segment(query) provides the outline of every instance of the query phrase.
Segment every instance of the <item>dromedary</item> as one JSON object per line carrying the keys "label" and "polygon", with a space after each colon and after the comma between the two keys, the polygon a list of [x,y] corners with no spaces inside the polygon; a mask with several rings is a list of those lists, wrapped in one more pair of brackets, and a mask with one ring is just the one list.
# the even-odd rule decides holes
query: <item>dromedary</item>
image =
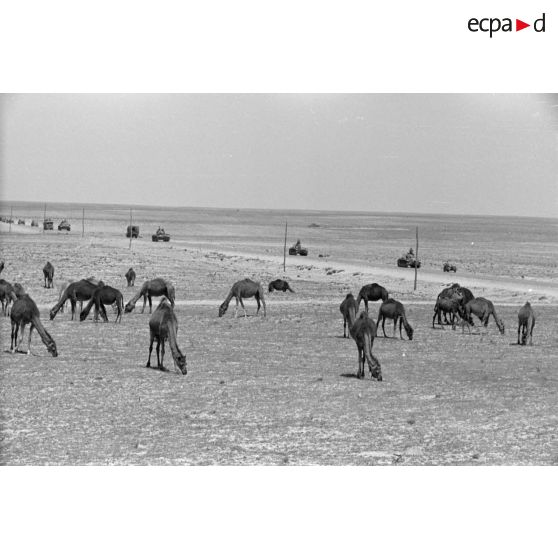
{"label": "dromedary", "polygon": [[358,309],[355,298],[352,293],[348,293],[340,306],[340,311],[343,317],[344,322],[343,324],[344,330],[343,337],[345,338],[349,336],[346,334],[347,327],[350,335],[350,330],[356,319],[356,316]]}
{"label": "dromedary", "polygon": [[384,337],[387,337],[385,330],[385,322],[386,318],[394,319],[393,330],[393,336],[395,337],[397,323],[399,320],[399,326],[400,338],[403,339],[402,334],[402,326],[404,327],[409,340],[413,340],[413,329],[407,320],[404,307],[402,303],[391,298],[381,304],[378,315],[377,322],[378,326],[381,318],[382,322],[382,328]]}
{"label": "dromedary", "polygon": [[53,320],[58,312],[63,306],[67,300],[70,300],[72,313],[71,319],[74,320],[75,317],[76,305],[77,300],[81,302],[90,300],[93,293],[98,287],[105,284],[101,281],[92,281],[87,279],[83,279],[79,281],[71,283],[65,290],[59,300],[51,310],[50,313],[50,319]]}
{"label": "dromedary", "polygon": [[174,362],[183,375],[187,375],[186,358],[177,345],[177,338],[178,322],[172,307],[164,297],[149,320],[150,338],[149,355],[146,367],[151,367],[150,362],[154,340],[158,340],[156,348],[158,369],[162,370],[166,370],[163,364],[165,349],[165,341],[168,339]]}
{"label": "dromedary", "polygon": [[518,317],[518,344],[525,345],[532,345],[532,334],[535,323],[535,314],[531,306],[530,302],[526,302],[524,306],[519,310]]}
{"label": "dromedary", "polygon": [[[432,328],[435,328],[435,320],[438,319],[438,324],[441,325],[441,315],[444,314],[444,320],[446,324],[450,324],[454,330],[457,317],[465,318],[464,308],[461,295],[456,293],[451,297],[438,297],[434,308],[434,312],[432,320]],[[448,322],[448,313],[450,317]]]}
{"label": "dromedary", "polygon": [[244,298],[255,297],[258,306],[256,314],[258,314],[262,303],[263,305],[264,318],[266,315],[266,305],[265,303],[263,289],[260,283],[251,280],[251,279],[246,278],[235,283],[232,287],[226,299],[219,307],[219,317],[223,316],[227,310],[230,302],[234,296],[236,300],[235,317],[237,317],[239,302],[244,312],[246,318],[247,316],[246,310],[242,299]]}
{"label": "dromedary", "polygon": [[376,335],[376,325],[366,312],[362,311],[357,318],[351,329],[351,335],[356,343],[358,351],[358,378],[364,378],[365,374],[364,369],[366,360],[372,377],[376,378],[378,381],[382,381],[382,375],[380,363],[372,353],[373,340]]}
{"label": "dromedary", "polygon": [[44,279],[44,287],[47,288],[52,288],[53,286],[54,267],[53,266],[48,260],[43,269]]}
{"label": "dromedary", "polygon": [[492,315],[501,334],[505,334],[505,326],[501,319],[497,315],[493,303],[489,300],[482,297],[477,297],[468,302],[465,306],[465,318],[462,322],[462,333],[464,330],[466,324],[470,332],[470,324],[472,321],[472,315],[474,314],[478,317],[485,328],[487,327],[490,315]]}
{"label": "dromedary", "polygon": [[89,302],[85,309],[80,314],[80,321],[84,321],[87,317],[93,305],[95,306],[94,320],[98,320],[99,311],[101,311],[104,321],[107,322],[108,318],[106,314],[106,305],[116,304],[116,308],[117,314],[115,322],[121,321],[123,309],[123,295],[119,290],[107,285],[103,285],[98,287],[92,294]]}
{"label": "dromedary", "polygon": [[7,281],[0,279],[0,300],[2,308],[2,314],[5,316],[9,316],[9,307],[11,303],[16,301],[17,299],[13,286]]}
{"label": "dromedary", "polygon": [[358,296],[356,301],[357,309],[360,307],[360,301],[364,300],[366,312],[368,312],[368,301],[376,301],[380,300],[385,301],[389,299],[389,294],[387,290],[382,286],[376,283],[372,283],[364,286],[361,288]]}
{"label": "dromedary", "polygon": [[149,312],[152,313],[152,297],[165,296],[169,301],[172,307],[174,307],[175,295],[175,290],[171,282],[161,278],[156,278],[144,282],[139,292],[126,304],[125,311],[127,313],[131,312],[135,307],[136,302],[143,296],[143,305],[141,313],[144,312],[147,300],[149,301]]}
{"label": "dromedary", "polygon": [[287,281],[279,279],[277,279],[269,283],[268,290],[270,293],[274,291],[275,290],[279,291],[286,292],[287,290],[294,293],[295,292],[289,285]]}
{"label": "dromedary", "polygon": [[[11,334],[11,346],[10,350],[14,352],[18,351],[24,335],[25,325],[30,324],[28,348],[27,354],[30,354],[32,332],[35,327],[45,345],[52,356],[56,357],[58,353],[55,342],[45,329],[40,320],[40,313],[35,303],[29,295],[23,294],[14,302],[11,313],[11,321],[12,325]],[[18,332],[21,327],[21,336],[18,343]]]}
{"label": "dromedary", "polygon": [[127,286],[129,287],[133,287],[135,283],[136,274],[132,267],[131,266],[127,272],[126,271],[125,277],[127,281]]}

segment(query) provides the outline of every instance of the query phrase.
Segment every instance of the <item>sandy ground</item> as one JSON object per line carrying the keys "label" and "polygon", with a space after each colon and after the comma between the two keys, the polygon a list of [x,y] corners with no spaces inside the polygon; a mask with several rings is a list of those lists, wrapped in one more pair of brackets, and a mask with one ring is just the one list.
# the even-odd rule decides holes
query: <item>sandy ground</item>
{"label": "sandy ground", "polygon": [[[340,258],[290,257],[284,273],[282,256],[254,251],[239,243],[237,249],[179,240],[163,245],[139,239],[129,251],[127,239],[57,234],[3,234],[1,258],[7,262],[2,278],[22,283],[40,307],[42,321],[58,345],[59,357],[51,358],[35,333],[30,355],[2,353],[0,462],[9,464],[558,464],[558,375],[557,287],[553,281],[540,277],[487,279],[470,273],[446,274],[431,269],[419,270],[418,290],[413,290],[414,270],[344,261]],[[44,289],[41,269],[48,258],[55,266],[55,288],[65,280],[93,275],[122,290],[126,303],[146,278],[163,276],[176,284],[179,343],[188,360],[188,376],[177,374],[167,353],[169,372],[145,368],[148,345],[148,314],[142,314],[140,304],[119,323],[72,322],[67,312],[50,321],[47,314],[58,298],[58,289]],[[357,353],[354,341],[342,338],[343,326],[338,307],[345,294],[373,281],[384,284],[395,298],[404,301],[415,335],[413,341],[377,337],[373,348],[385,371],[383,383],[355,379]],[[453,280],[492,300],[508,328],[501,336],[491,320],[488,328],[467,333],[449,328],[430,328],[435,295]],[[278,277],[287,278],[297,293],[266,293],[267,317],[256,316],[254,299],[247,301],[248,318],[233,318],[234,302],[226,316],[217,318],[217,308],[234,281],[246,276],[267,282]],[[517,309],[527,300],[531,301],[538,315],[533,347],[516,346]],[[0,332],[5,350],[9,347],[10,319],[1,317]],[[132,265],[138,274],[135,288],[126,288],[123,274]],[[377,302],[370,312],[375,318]]]}

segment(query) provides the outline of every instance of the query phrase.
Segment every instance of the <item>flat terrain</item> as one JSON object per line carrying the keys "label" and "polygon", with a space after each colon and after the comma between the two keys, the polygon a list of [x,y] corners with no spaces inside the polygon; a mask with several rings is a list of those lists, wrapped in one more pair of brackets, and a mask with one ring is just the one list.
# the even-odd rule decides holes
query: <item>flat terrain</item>
{"label": "flat terrain", "polygon": [[[282,264],[284,217],[276,212],[144,209],[134,212],[143,234],[130,248],[124,234],[129,212],[99,206],[88,211],[83,238],[76,208],[60,209],[60,216],[70,217],[74,230],[70,234],[38,231],[32,227],[0,224],[1,256],[6,265],[1,277],[23,285],[39,306],[43,323],[57,343],[59,357],[51,357],[35,332],[30,355],[0,352],[0,463],[12,465],[111,464],[435,465],[440,464],[471,465],[558,464],[558,309],[556,221],[425,216],[307,213],[289,215],[289,245],[298,237],[310,250],[309,258],[288,257],[285,273]],[[64,281],[93,275],[122,290],[126,302],[138,291],[144,279],[162,276],[176,285],[179,347],[187,354],[188,375],[176,373],[167,350],[169,372],[146,368],[149,336],[148,312],[141,314],[141,303],[117,325],[109,308],[110,324],[72,321],[67,311],[50,321],[47,314],[58,298],[58,286]],[[415,333],[413,341],[377,337],[372,350],[383,366],[384,382],[356,379],[357,353],[353,340],[343,338],[343,324],[338,308],[346,293],[377,281],[404,303]],[[478,295],[492,299],[507,329],[501,336],[493,323],[472,332],[431,327],[435,294],[455,280]],[[265,283],[278,277],[288,279],[296,293],[266,293],[267,317],[256,316],[255,300],[246,301],[249,317],[234,318],[234,300],[224,318],[217,318],[217,309],[234,281],[247,276]],[[529,299],[537,313],[533,347],[517,346],[517,310]],[[395,259],[413,243],[417,223],[421,234],[419,255],[423,261],[417,291],[413,290],[414,271],[395,267]],[[48,259],[55,267],[55,289],[43,289],[42,267]],[[171,243],[152,243],[149,236],[161,223],[171,235]],[[2,348],[9,349],[10,319],[0,316]],[[131,265],[137,272],[136,286],[128,289],[123,275]],[[458,265],[458,274],[442,274],[441,265],[446,258]],[[22,217],[35,217],[34,208],[20,208]],[[371,314],[375,319],[379,303],[372,303]]]}

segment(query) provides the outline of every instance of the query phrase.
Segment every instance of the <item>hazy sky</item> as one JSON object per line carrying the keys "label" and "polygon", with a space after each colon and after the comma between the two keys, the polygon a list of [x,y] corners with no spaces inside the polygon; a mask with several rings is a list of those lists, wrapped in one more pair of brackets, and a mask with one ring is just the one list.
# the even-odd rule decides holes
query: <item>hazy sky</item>
{"label": "hazy sky", "polygon": [[0,162],[2,200],[91,202],[222,207],[317,209],[515,215],[558,217],[558,95],[330,94],[263,95],[259,94],[154,95],[134,94],[25,94],[0,97]]}

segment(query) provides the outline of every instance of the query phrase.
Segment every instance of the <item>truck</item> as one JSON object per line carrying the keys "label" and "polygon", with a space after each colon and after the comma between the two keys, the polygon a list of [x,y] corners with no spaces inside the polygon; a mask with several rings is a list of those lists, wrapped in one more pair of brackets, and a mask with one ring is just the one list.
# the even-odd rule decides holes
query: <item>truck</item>
{"label": "truck", "polygon": [[139,226],[132,225],[128,225],[127,227],[126,236],[128,238],[138,238],[139,236]]}

